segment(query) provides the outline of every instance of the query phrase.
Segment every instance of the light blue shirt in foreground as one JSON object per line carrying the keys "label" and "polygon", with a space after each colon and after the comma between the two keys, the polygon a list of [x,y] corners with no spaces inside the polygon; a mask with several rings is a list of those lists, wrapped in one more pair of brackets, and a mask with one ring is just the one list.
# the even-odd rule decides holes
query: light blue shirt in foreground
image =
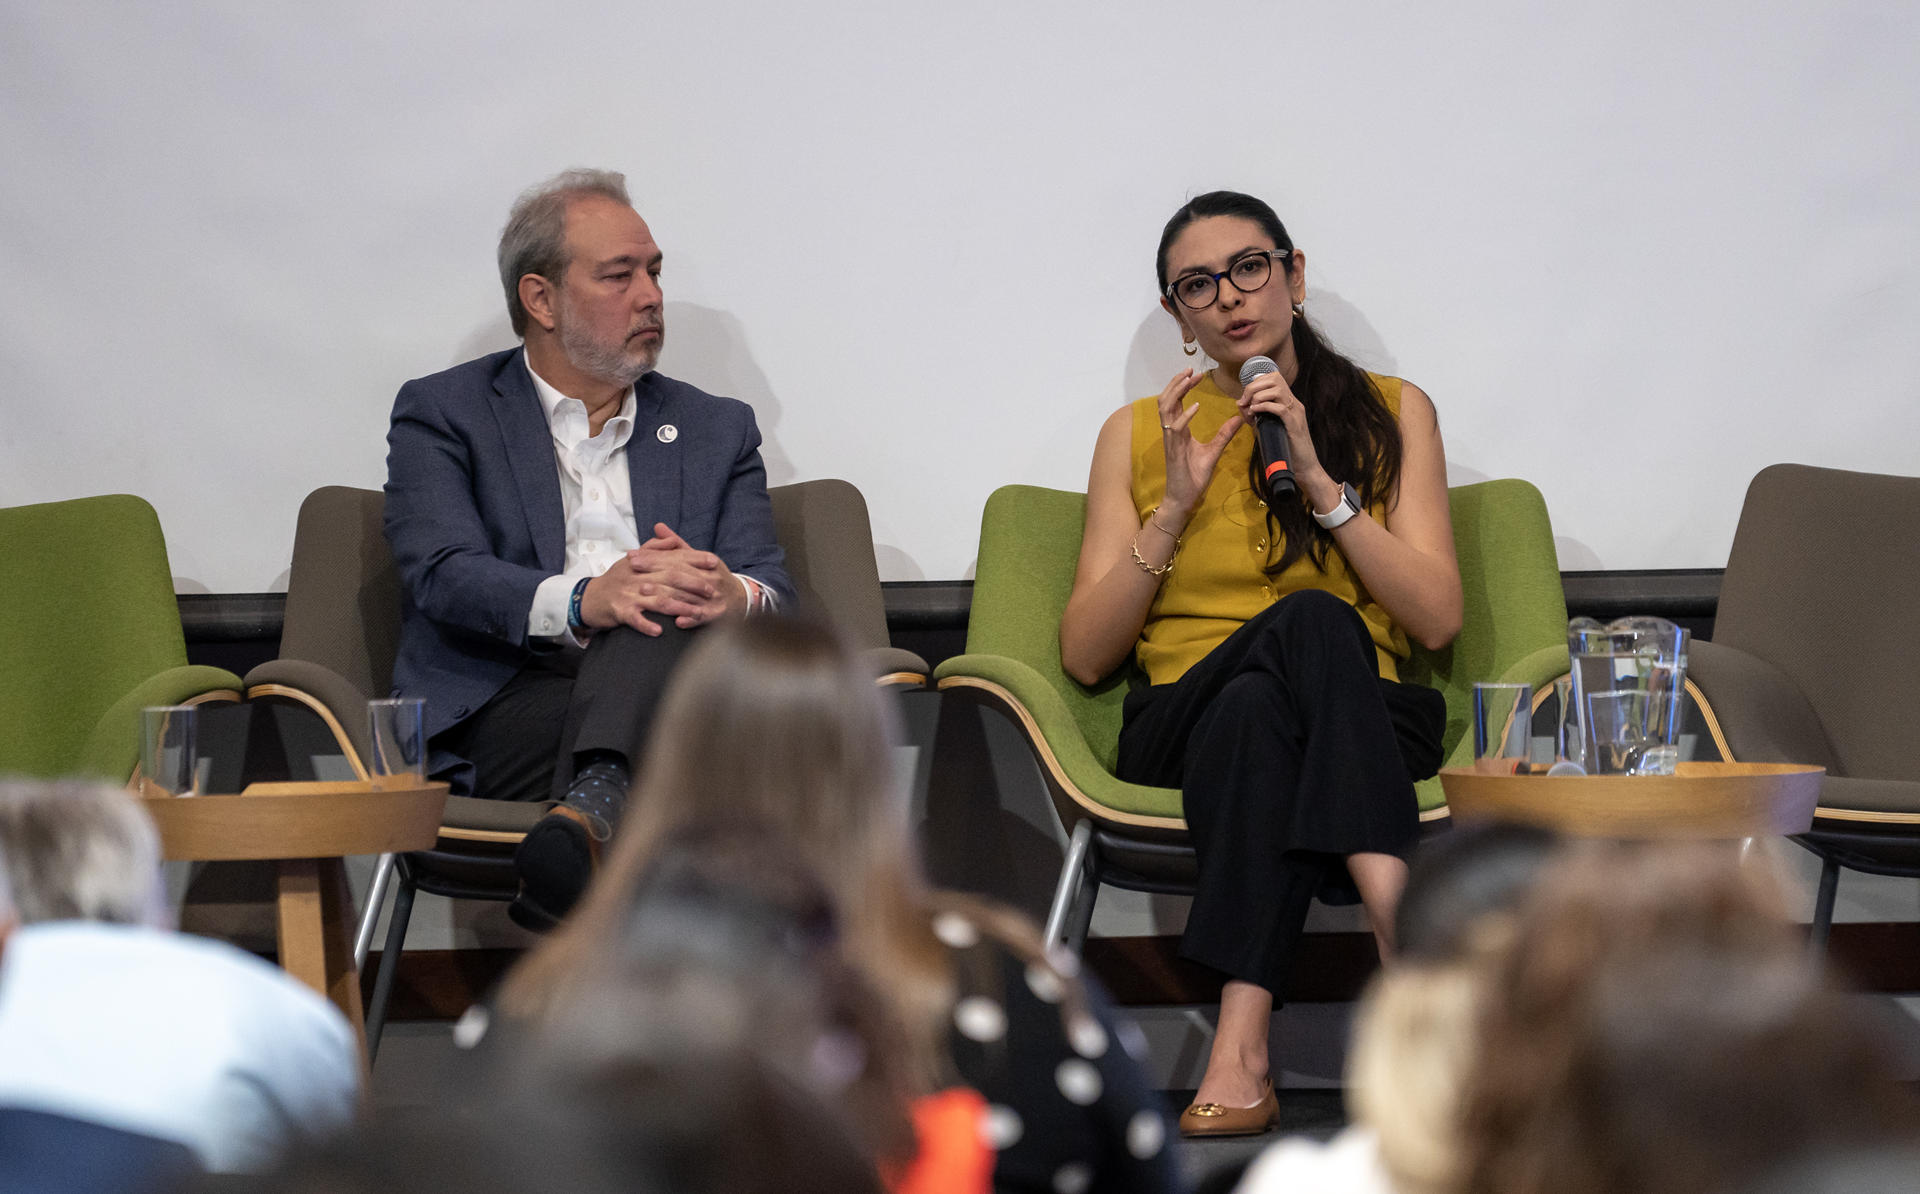
{"label": "light blue shirt in foreground", "polygon": [[0,960],[0,1104],[51,1112],[186,1144],[215,1173],[265,1168],[293,1140],[345,1128],[357,1112],[361,1072],[352,1031],[335,1007],[279,969],[222,942],[140,927],[66,920],[20,927],[7,942]]}

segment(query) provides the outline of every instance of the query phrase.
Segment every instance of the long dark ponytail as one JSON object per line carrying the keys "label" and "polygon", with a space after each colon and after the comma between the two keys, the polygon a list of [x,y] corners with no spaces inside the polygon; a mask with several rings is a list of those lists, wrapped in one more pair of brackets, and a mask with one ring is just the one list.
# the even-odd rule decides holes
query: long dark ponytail
{"label": "long dark ponytail", "polygon": [[[1397,487],[1403,458],[1399,424],[1370,376],[1328,343],[1301,311],[1295,311],[1290,332],[1299,371],[1290,386],[1301,401],[1317,456],[1331,477],[1354,484],[1365,507],[1386,500]],[[1182,206],[1166,224],[1157,252],[1156,271],[1161,294],[1167,287],[1167,258],[1172,243],[1187,226],[1200,219],[1227,215],[1252,221],[1271,237],[1278,249],[1290,254],[1295,246],[1273,208],[1255,197],[1231,191],[1215,191],[1198,196]],[[1267,575],[1278,575],[1307,553],[1322,571],[1334,542],[1329,532],[1317,526],[1304,498],[1267,507],[1269,532],[1281,551],[1265,568]],[[1249,467],[1249,485],[1258,490],[1258,453]],[[1293,264],[1290,256],[1282,261],[1283,281],[1290,280]]]}

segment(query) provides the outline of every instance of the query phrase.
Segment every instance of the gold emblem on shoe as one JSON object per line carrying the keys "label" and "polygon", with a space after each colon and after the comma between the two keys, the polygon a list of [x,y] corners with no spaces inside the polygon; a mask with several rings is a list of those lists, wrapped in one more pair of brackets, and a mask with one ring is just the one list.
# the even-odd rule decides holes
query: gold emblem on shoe
{"label": "gold emblem on shoe", "polygon": [[1279,1113],[1277,1098],[1269,1080],[1262,1084],[1261,1098],[1251,1107],[1235,1107],[1209,1101],[1190,1104],[1180,1116],[1179,1128],[1183,1136],[1227,1136],[1265,1133],[1278,1125]]}

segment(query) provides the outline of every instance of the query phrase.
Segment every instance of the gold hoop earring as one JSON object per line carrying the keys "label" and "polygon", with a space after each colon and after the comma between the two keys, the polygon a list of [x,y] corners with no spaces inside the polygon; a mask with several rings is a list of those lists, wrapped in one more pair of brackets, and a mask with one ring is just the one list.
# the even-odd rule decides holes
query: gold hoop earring
{"label": "gold hoop earring", "polygon": [[1198,351],[1197,344],[1193,341],[1183,341],[1183,351],[1185,355],[1192,356],[1196,355]]}
{"label": "gold hoop earring", "polygon": [[1293,313],[1296,318],[1304,318],[1304,302],[1293,305]]}

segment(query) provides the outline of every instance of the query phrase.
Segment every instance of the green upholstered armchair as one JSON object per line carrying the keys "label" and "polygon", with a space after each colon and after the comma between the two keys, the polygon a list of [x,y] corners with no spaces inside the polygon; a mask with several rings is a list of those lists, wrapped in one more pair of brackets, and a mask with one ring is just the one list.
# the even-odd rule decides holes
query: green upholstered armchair
{"label": "green upholstered armchair", "polygon": [[1795,839],[1824,860],[1811,930],[1815,943],[1825,944],[1841,868],[1893,876],[1920,876],[1920,735],[1915,734],[1913,689],[1920,672],[1920,635],[1913,624],[1920,583],[1920,478],[1777,464],[1758,473],[1748,489],[1722,582],[1712,639],[1690,648],[1689,676],[1723,732],[1728,756],[1741,761],[1817,764],[1826,768],[1812,830]]}
{"label": "green upholstered armchair", "polygon": [[138,766],[141,707],[240,699],[240,678],[222,669],[189,665],[163,534],[155,511],[146,501],[132,495],[112,495],[0,509],[0,698],[0,774],[46,777],[82,775],[125,784]]}
{"label": "green upholstered armchair", "polygon": [[[1100,883],[1149,892],[1189,892],[1194,866],[1178,790],[1127,783],[1113,776],[1123,699],[1130,685],[1143,682],[1131,661],[1091,688],[1067,677],[1060,662],[1058,629],[1077,563],[1085,505],[1084,493],[1010,485],[991,494],[984,515],[966,651],[935,668],[938,689],[983,700],[1007,713],[1026,733],[1069,841],[1067,854],[1046,927],[1048,942],[1081,946]],[[1540,686],[1567,671],[1566,612],[1549,519],[1539,491],[1521,479],[1463,485],[1449,494],[1465,601],[1464,628],[1451,646],[1433,653],[1416,647],[1402,678],[1440,689],[1448,703],[1444,742],[1449,766],[1470,757],[1471,684],[1485,680],[1521,681]],[[1445,819],[1444,797],[1436,779],[1417,786],[1423,821]]]}

